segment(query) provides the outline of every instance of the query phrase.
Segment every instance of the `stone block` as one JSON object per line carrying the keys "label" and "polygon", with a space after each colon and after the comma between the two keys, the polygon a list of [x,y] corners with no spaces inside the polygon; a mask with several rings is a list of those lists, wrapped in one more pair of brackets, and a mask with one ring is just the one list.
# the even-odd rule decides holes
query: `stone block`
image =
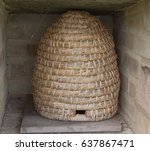
{"label": "stone block", "polygon": [[127,92],[128,92],[128,84],[129,86],[128,82],[128,78],[126,77],[127,76],[122,73],[120,73],[121,85],[121,90]]}
{"label": "stone block", "polygon": [[28,44],[24,42],[25,43],[15,42],[17,43],[13,43],[9,44],[9,42],[6,49],[7,49],[7,56],[12,57],[19,57],[26,56],[31,57],[36,55],[37,47],[37,45],[35,44]]}
{"label": "stone block", "polygon": [[116,46],[120,48],[118,49],[122,49],[127,48],[124,50],[128,50],[131,51],[133,49],[134,43],[134,34],[131,33],[127,31],[117,31],[119,32],[118,35],[118,39],[117,37],[118,41],[117,39],[118,43],[118,46]]}
{"label": "stone block", "polygon": [[0,60],[1,58],[0,63],[1,63],[0,66],[0,76],[3,76],[4,78],[4,74],[6,71],[6,63],[4,58],[3,57],[5,56],[1,56]]}
{"label": "stone block", "polygon": [[143,113],[141,109],[137,108],[136,109],[136,117],[135,118],[136,120],[134,124],[133,130],[137,133],[145,133],[145,134],[149,133],[150,134],[149,130],[150,122],[150,118],[149,118]]}
{"label": "stone block", "polygon": [[0,15],[3,15],[4,17],[5,9],[5,5],[3,1],[1,0],[0,1]]}
{"label": "stone block", "polygon": [[1,89],[0,94],[0,127],[1,129],[1,125],[5,111],[6,107],[7,95],[7,90],[5,89],[3,89],[3,92]]}
{"label": "stone block", "polygon": [[11,128],[7,127],[8,128],[2,127],[0,133],[3,134],[18,134],[19,133],[18,126],[17,128],[15,127],[16,128],[9,127]]}
{"label": "stone block", "polygon": [[26,66],[25,64],[25,75],[31,77],[33,73],[34,64],[29,65],[28,63]]}
{"label": "stone block", "polygon": [[38,25],[41,20],[42,18],[43,20],[44,14],[38,14],[40,15],[36,14],[10,14],[8,20],[8,26],[25,25],[27,27],[29,23],[35,24],[36,25],[37,23]]}
{"label": "stone block", "polygon": [[142,59],[141,69],[138,83],[138,97],[137,101],[140,105],[145,111],[146,113],[150,115],[150,60],[144,59]]}
{"label": "stone block", "polygon": [[24,108],[26,100],[27,99],[31,99],[28,97],[22,96],[18,97],[20,96],[16,97],[13,97],[9,96],[7,105],[7,109],[5,113],[7,114],[16,113],[23,113]]}
{"label": "stone block", "polygon": [[134,50],[132,51],[137,52],[138,52],[139,55],[148,59],[150,58],[150,50],[149,52],[150,49],[149,42],[148,38],[149,40],[150,36],[145,39],[144,39],[142,35],[141,36],[137,36],[137,37],[134,42]]}
{"label": "stone block", "polygon": [[40,41],[41,38],[46,31],[48,27],[48,25],[46,26],[42,26],[34,25],[30,24],[32,25],[29,24],[27,29],[26,30],[25,38],[29,40],[34,41],[32,40]]}
{"label": "stone block", "polygon": [[137,84],[131,81],[129,81],[129,96],[134,98],[135,99],[137,95],[136,96],[137,92]]}
{"label": "stone block", "polygon": [[39,41],[44,32],[45,32],[50,24],[56,19],[57,15],[53,15],[37,14],[11,14],[8,19],[8,38],[17,38],[28,39],[32,41],[33,40],[37,40]]}
{"label": "stone block", "polygon": [[0,65],[4,62],[5,62],[6,58],[5,60],[5,51],[3,47],[3,44],[1,44],[0,56],[0,60],[1,64]]}
{"label": "stone block", "polygon": [[133,14],[129,13],[128,13],[127,28],[128,26],[127,31],[129,28],[130,31],[135,33],[136,35],[139,31],[140,30],[144,28],[145,28],[146,11],[142,10],[144,11],[139,11],[141,10],[137,11],[135,11],[137,12]]}
{"label": "stone block", "polygon": [[125,120],[129,125],[133,131],[133,132],[137,134],[141,133],[144,134],[142,133],[146,134],[150,134],[149,128],[150,126],[150,119],[146,116],[144,114],[135,104],[136,108],[135,106],[135,113],[132,117],[132,119],[129,119],[128,115],[122,110],[121,109],[121,114]]}
{"label": "stone block", "polygon": [[21,126],[19,125],[22,117],[22,114],[16,113],[12,113],[10,114],[5,114],[5,117],[3,123],[2,128],[15,128]]}
{"label": "stone block", "polygon": [[124,74],[126,72],[134,77],[137,77],[138,76],[139,68],[139,57],[135,55],[132,53],[132,56],[131,53],[125,53],[124,52],[121,66],[121,70]]}
{"label": "stone block", "polygon": [[25,77],[23,78],[24,77],[17,79],[9,80],[9,83],[8,81],[10,95],[21,94],[30,94],[32,91],[31,81],[31,77]]}
{"label": "stone block", "polygon": [[150,2],[147,7],[148,7],[146,15],[146,23],[145,27],[146,25],[146,29],[149,33],[150,31],[150,11],[149,13],[150,7]]}
{"label": "stone block", "polygon": [[150,122],[149,124],[147,133],[150,134]]}
{"label": "stone block", "polygon": [[0,106],[0,129],[2,124],[4,114],[5,112],[5,108],[1,108]]}
{"label": "stone block", "polygon": [[8,79],[11,80],[20,78],[21,79],[23,77],[31,77],[33,72],[33,66],[35,65],[31,64],[32,65],[28,64],[12,64],[7,66],[7,71]]}
{"label": "stone block", "polygon": [[43,17],[42,21],[40,22],[40,26],[44,26],[47,27],[51,24],[55,22],[59,17],[59,15],[55,14],[44,14]]}
{"label": "stone block", "polygon": [[22,56],[18,57],[7,57],[7,63],[10,64],[28,64],[32,65],[34,63],[35,59],[35,57],[25,57]]}
{"label": "stone block", "polygon": [[120,104],[120,112],[123,117],[125,120],[127,122],[134,132],[135,133],[149,133],[150,118],[148,116],[144,111],[136,102],[137,101],[133,99],[133,97],[128,96],[128,94],[123,91],[120,96],[119,100]]}
{"label": "stone block", "polygon": [[2,79],[2,81],[0,81],[1,86],[0,89],[0,97],[1,95],[0,103],[2,103],[6,101],[7,89],[7,83],[5,79],[3,80],[5,81],[4,83]]}
{"label": "stone block", "polygon": [[136,114],[136,109],[135,100],[127,95],[129,94],[127,92],[126,94],[123,90],[122,93],[121,93],[119,98],[120,106],[120,110],[123,114],[122,115],[130,126],[132,129],[134,126],[134,125]]}
{"label": "stone block", "polygon": [[6,75],[6,68],[5,53],[5,39],[6,41],[5,36],[5,17],[6,19],[4,8],[5,7],[3,3],[2,2],[1,0],[0,2],[0,126],[1,128],[1,124],[4,114],[5,110],[5,106],[7,97],[7,90]]}
{"label": "stone block", "polygon": [[8,74],[8,78],[11,79],[15,79],[20,77],[21,76],[26,76],[25,67],[25,65],[23,64],[10,64],[12,65],[8,65],[8,70],[7,68],[8,72],[7,70]]}
{"label": "stone block", "polygon": [[25,31],[22,25],[21,27],[18,26],[11,26],[7,28],[7,38],[10,39],[24,39],[25,37]]}
{"label": "stone block", "polygon": [[50,24],[55,21],[58,16],[58,15],[42,14],[10,14],[8,20],[8,25],[12,26],[13,25],[26,25],[24,26],[33,25],[38,25],[43,26],[41,25],[46,25]]}

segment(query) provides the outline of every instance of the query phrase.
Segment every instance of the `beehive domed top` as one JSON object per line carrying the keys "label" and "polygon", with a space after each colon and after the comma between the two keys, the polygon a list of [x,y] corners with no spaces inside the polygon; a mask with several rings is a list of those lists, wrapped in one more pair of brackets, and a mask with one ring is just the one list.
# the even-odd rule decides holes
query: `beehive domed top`
{"label": "beehive domed top", "polygon": [[[51,43],[58,45],[61,47],[70,48],[92,47],[99,46],[110,47],[106,50],[108,50],[115,46],[114,45],[113,41],[112,36],[105,27],[99,19],[99,18],[89,14],[88,12],[84,11],[69,11],[60,16],[60,17],[56,22],[49,27],[44,37],[47,39],[50,39]],[[105,48],[103,48],[99,50],[101,51],[101,50],[105,51]]]}

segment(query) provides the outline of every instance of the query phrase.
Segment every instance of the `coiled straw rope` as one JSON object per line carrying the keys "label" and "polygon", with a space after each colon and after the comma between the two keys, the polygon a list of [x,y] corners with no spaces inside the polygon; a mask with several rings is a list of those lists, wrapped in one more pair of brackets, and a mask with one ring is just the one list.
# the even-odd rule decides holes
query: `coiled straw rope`
{"label": "coiled straw rope", "polygon": [[32,82],[33,88],[34,104],[38,113],[47,118],[52,119],[64,120],[79,121],[97,121],[110,118],[117,112],[118,106],[118,97],[120,82],[116,59],[117,58],[115,53],[113,40],[112,36],[97,17],[91,15],[87,12],[83,11],[69,11],[63,14],[57,21],[57,22],[50,26],[40,42],[37,53],[37,57],[34,70]]}

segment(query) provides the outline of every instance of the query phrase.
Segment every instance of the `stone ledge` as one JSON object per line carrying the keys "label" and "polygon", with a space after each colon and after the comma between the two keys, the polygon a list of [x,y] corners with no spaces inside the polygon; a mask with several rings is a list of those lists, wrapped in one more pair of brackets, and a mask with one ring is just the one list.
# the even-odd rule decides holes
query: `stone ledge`
{"label": "stone ledge", "polygon": [[40,116],[34,109],[33,106],[27,106],[25,109],[23,118],[20,131],[22,133],[112,133],[121,132],[122,127],[120,122],[119,121],[116,117],[111,118],[111,119],[98,122],[76,122],[66,121],[50,120]]}

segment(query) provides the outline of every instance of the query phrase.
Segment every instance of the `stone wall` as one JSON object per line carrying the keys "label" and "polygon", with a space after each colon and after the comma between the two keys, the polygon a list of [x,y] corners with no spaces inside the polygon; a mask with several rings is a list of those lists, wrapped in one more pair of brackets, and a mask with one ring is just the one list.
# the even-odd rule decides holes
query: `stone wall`
{"label": "stone wall", "polygon": [[[32,92],[31,81],[33,66],[36,54],[36,49],[40,38],[50,24],[55,21],[58,16],[59,15],[38,14],[11,14],[8,16],[7,35],[7,57],[8,71],[9,95],[12,96],[20,96],[33,93]],[[113,26],[113,20],[111,16],[106,16],[104,15],[100,17],[109,30],[112,32]]]}
{"label": "stone wall", "polygon": [[7,98],[7,86],[6,71],[6,64],[5,49],[5,39],[6,41],[5,34],[6,33],[5,30],[6,17],[7,15],[4,9],[4,5],[1,0],[0,1],[0,127],[1,125],[5,109],[6,102]]}
{"label": "stone wall", "polygon": [[118,59],[121,77],[121,81],[120,104],[120,111],[124,118],[128,123],[135,133],[150,133],[150,1],[146,0],[140,2],[133,6],[126,9],[126,11],[117,14],[114,18],[114,23],[115,23],[114,27],[115,35],[116,49],[118,53],[119,58]]}

